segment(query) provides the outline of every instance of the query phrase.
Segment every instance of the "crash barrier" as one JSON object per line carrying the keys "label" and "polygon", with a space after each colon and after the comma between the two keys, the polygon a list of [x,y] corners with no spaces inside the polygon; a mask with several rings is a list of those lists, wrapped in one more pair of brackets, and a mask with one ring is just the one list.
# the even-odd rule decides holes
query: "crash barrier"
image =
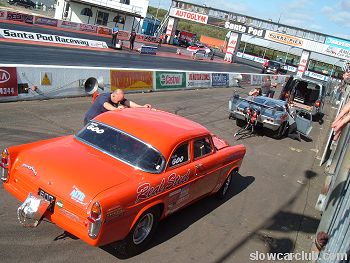
{"label": "crash barrier", "polygon": [[[101,26],[82,23],[78,23],[69,21],[61,20],[33,15],[18,12],[14,12],[0,9],[0,21],[12,21],[30,24],[42,25],[73,30],[82,32],[87,33],[91,33],[103,35],[112,35],[112,28]],[[136,41],[154,42],[158,42],[157,37],[140,34],[136,34]],[[122,40],[129,40],[130,36],[130,31],[120,30],[118,34],[118,38]]]}
{"label": "crash barrier", "polygon": [[[263,79],[263,75],[259,74],[220,72],[204,72],[167,70],[163,71],[158,70],[138,69],[109,68],[89,67],[61,66],[18,65],[0,65],[0,102],[5,101],[11,101],[41,99],[64,97],[84,96],[88,94],[85,90],[87,84],[92,85],[86,81],[92,77],[96,79],[98,84],[107,92],[120,88],[128,92],[139,92],[163,90],[227,87],[237,87],[241,85],[261,85]],[[280,82],[284,82],[285,76],[278,76]]]}
{"label": "crash barrier", "polygon": [[[337,141],[333,141],[333,129],[329,136],[321,162],[321,164],[325,164],[326,174],[325,181],[317,202],[316,207],[322,214],[321,220],[317,232],[315,241],[319,246],[315,245],[317,252],[321,253],[318,262],[329,262],[321,255],[327,253],[347,255],[347,260],[337,259],[332,260],[332,262],[347,262],[350,258],[350,177],[350,172],[349,168],[350,164],[350,126],[348,123]],[[337,115],[346,103],[350,102],[349,93],[350,84],[348,85],[346,93],[341,100]],[[320,248],[319,244],[323,244]]]}
{"label": "crash barrier", "polygon": [[2,38],[9,39],[29,41],[48,43],[52,43],[64,45],[70,45],[83,47],[98,48],[108,48],[106,42],[86,39],[76,38],[57,35],[39,33],[19,31],[15,30],[0,28],[0,35]]}
{"label": "crash barrier", "polygon": [[150,46],[142,45],[139,50],[140,54],[147,54],[156,55],[158,48],[153,46]]}

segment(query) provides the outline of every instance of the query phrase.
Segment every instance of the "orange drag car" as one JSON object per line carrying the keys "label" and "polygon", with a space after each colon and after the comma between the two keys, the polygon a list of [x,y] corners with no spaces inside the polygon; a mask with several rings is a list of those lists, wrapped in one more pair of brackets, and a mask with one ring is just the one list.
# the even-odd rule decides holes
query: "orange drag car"
{"label": "orange drag car", "polygon": [[114,112],[107,112],[98,116],[75,135],[68,136],[16,146],[3,150],[0,164],[1,176],[5,189],[24,203],[18,208],[18,219],[23,226],[35,227],[44,217],[93,246],[101,246],[118,240],[125,254],[129,256],[139,253],[151,238],[159,221],[179,209],[207,195],[215,193],[222,198],[226,195],[233,173],[238,171],[246,151],[244,145],[230,146],[221,139],[213,135],[204,127],[194,122],[173,114],[153,109],[127,109]]}

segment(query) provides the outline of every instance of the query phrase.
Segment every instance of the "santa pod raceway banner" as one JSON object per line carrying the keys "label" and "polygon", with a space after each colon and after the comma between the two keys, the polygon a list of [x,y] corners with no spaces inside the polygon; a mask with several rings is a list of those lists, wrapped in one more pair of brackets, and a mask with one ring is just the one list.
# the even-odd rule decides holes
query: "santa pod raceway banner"
{"label": "santa pod raceway banner", "polygon": [[17,76],[17,72],[16,68],[0,67],[0,97],[18,96]]}
{"label": "santa pod raceway banner", "polygon": [[67,37],[56,35],[43,34],[39,33],[19,31],[7,29],[0,29],[0,38],[11,39],[40,42],[53,43],[67,45],[82,46],[96,48],[108,48],[106,42],[75,38]]}

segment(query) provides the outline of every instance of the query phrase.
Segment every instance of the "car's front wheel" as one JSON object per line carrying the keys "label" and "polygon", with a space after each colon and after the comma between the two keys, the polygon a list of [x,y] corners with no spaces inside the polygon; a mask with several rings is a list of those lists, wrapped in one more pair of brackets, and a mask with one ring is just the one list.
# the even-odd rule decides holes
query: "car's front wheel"
{"label": "car's front wheel", "polygon": [[119,252],[123,254],[126,257],[131,257],[138,254],[144,250],[147,244],[151,239],[159,222],[160,214],[160,209],[157,207],[153,207],[146,211],[141,215],[128,235],[120,244],[119,248]]}

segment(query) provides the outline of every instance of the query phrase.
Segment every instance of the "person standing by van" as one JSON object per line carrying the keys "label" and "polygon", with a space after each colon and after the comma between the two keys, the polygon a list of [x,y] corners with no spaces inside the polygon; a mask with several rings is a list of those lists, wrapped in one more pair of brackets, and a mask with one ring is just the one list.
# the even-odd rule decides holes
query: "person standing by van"
{"label": "person standing by van", "polygon": [[134,29],[132,29],[132,31],[130,35],[129,42],[130,40],[130,50],[133,50],[134,48],[134,44],[136,37],[136,33]]}

